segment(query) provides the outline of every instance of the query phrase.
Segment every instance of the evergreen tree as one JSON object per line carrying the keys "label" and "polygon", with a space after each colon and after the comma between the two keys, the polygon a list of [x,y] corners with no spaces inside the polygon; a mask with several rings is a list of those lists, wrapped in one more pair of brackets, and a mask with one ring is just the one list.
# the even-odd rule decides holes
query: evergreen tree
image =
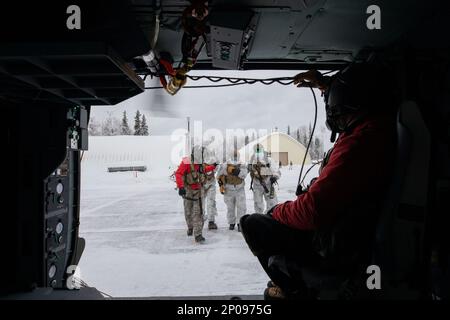
{"label": "evergreen tree", "polygon": [[320,138],[316,137],[314,143],[315,155],[318,160],[322,158],[324,153],[324,148],[323,143]]}
{"label": "evergreen tree", "polygon": [[316,145],[315,141],[312,141],[310,147],[310,155],[312,160],[317,160],[318,157]]}
{"label": "evergreen tree", "polygon": [[142,115],[141,128],[141,135],[144,136],[148,136],[149,134],[149,130],[146,119],[145,115]]}
{"label": "evergreen tree", "polygon": [[244,143],[245,145],[249,144],[250,140],[248,135],[246,135],[245,138]]}
{"label": "evergreen tree", "polygon": [[129,127],[128,120],[127,116],[126,111],[124,111],[121,125],[121,134],[124,135],[131,135],[131,129]]}
{"label": "evergreen tree", "polygon": [[142,135],[141,132],[141,115],[139,110],[137,110],[134,121],[135,121],[134,128],[134,135]]}
{"label": "evergreen tree", "polygon": [[[306,146],[309,142],[310,144],[310,155],[312,159],[316,159],[316,154],[314,144],[314,138],[311,136],[312,132],[312,126],[310,122],[309,124],[307,133]],[[310,140],[311,138],[311,142]]]}
{"label": "evergreen tree", "polygon": [[309,138],[307,134],[306,126],[302,126],[300,130],[300,143],[304,145],[306,147],[308,143]]}
{"label": "evergreen tree", "polygon": [[287,135],[291,136],[289,135],[291,135],[290,125],[288,125],[287,130]]}
{"label": "evergreen tree", "polygon": [[101,134],[104,136],[110,136],[119,135],[121,132],[121,124],[120,120],[114,117],[110,114],[104,121],[102,124],[101,130]]}
{"label": "evergreen tree", "polygon": [[88,128],[88,134],[91,136],[97,136],[101,135],[101,124],[97,122],[95,118],[93,117],[91,117],[89,121]]}
{"label": "evergreen tree", "polygon": [[301,140],[300,131],[299,127],[296,132],[296,139],[299,143]]}
{"label": "evergreen tree", "polygon": [[254,132],[252,134],[252,140],[250,141],[252,141],[256,140],[256,136]]}

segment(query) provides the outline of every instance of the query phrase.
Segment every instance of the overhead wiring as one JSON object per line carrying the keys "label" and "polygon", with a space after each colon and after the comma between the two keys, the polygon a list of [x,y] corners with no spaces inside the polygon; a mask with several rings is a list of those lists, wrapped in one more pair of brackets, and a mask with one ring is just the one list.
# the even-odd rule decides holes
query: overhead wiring
{"label": "overhead wiring", "polygon": [[234,84],[240,83],[245,84],[251,84],[260,83],[266,85],[276,84],[287,85],[291,85],[294,81],[294,77],[283,77],[263,79],[249,78],[222,77],[218,76],[197,76],[187,75],[188,78],[194,81],[205,80],[216,83],[222,81],[227,81]]}
{"label": "overhead wiring", "polygon": [[[231,83],[231,84],[212,85],[208,85],[190,86],[184,86],[183,88],[191,89],[202,88],[214,88],[229,87],[236,86],[245,85],[245,83],[239,83],[235,84]],[[146,91],[147,90],[164,89],[164,87],[160,86],[156,86],[152,87],[145,87]]]}
{"label": "overhead wiring", "polygon": [[[248,84],[246,85],[259,84],[268,85],[277,84],[285,86],[292,85],[294,82],[295,77],[280,77],[260,79],[256,78],[244,78],[234,77],[212,76],[204,75],[200,76],[196,76],[187,74],[186,78],[193,81],[198,81],[205,80],[214,83],[213,85],[186,86],[182,87],[187,89],[206,88],[214,88],[229,87]],[[152,86],[144,88],[148,90],[163,89],[165,88],[162,86]],[[144,76],[144,81],[147,79],[148,75],[152,76],[160,76],[156,74],[148,74]],[[328,71],[322,74],[325,75],[336,71],[332,70],[333,71]],[[226,84],[216,84],[223,81],[229,82]]]}

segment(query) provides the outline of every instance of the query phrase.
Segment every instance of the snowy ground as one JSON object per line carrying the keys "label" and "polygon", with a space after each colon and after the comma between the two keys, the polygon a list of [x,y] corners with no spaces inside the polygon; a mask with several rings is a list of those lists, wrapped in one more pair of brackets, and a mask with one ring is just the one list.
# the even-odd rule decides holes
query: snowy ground
{"label": "snowy ground", "polygon": [[[192,296],[262,294],[268,279],[256,259],[249,250],[241,234],[236,231],[227,230],[225,207],[222,196],[218,193],[217,200],[219,215],[217,219],[219,230],[215,231],[205,230],[206,243],[202,245],[194,244],[192,237],[187,238],[181,198],[174,189],[174,184],[166,174],[155,175],[150,172],[136,174],[131,172],[119,173],[107,173],[104,165],[83,162],[80,235],[86,239],[87,245],[80,262],[81,277],[89,284],[115,297]],[[280,201],[293,200],[299,171],[298,166],[293,169],[283,168],[278,192]],[[248,191],[249,178],[247,184],[247,209],[250,214],[253,210],[252,192]],[[313,177],[317,171],[315,167],[307,177]]]}

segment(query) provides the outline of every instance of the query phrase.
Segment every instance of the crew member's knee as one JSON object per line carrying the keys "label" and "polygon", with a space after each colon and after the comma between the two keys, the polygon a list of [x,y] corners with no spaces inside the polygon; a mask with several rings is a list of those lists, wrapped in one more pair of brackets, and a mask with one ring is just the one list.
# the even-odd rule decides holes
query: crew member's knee
{"label": "crew member's knee", "polygon": [[266,215],[254,213],[256,214],[246,215],[242,216],[240,220],[241,231],[250,249],[255,256],[258,256],[262,251],[265,246],[264,244],[266,235],[270,230],[269,225],[267,219],[272,219]]}
{"label": "crew member's knee", "polygon": [[247,234],[252,232],[252,230],[259,230],[263,227],[263,223],[264,215],[260,214],[247,214],[243,216],[242,216],[240,220],[240,224],[242,231],[242,232]]}
{"label": "crew member's knee", "polygon": [[239,222],[239,223],[241,227],[242,232],[243,232],[247,230],[247,219],[251,216],[248,214],[243,215],[240,219]]}

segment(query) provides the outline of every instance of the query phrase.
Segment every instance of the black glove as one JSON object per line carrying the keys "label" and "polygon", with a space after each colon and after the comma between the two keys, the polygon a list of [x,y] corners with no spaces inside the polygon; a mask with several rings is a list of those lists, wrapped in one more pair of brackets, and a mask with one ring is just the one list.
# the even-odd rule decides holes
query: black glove
{"label": "black glove", "polygon": [[300,196],[302,194],[306,192],[301,185],[301,184],[297,186],[296,192],[296,196]]}
{"label": "black glove", "polygon": [[180,188],[178,191],[179,196],[183,196],[182,197],[186,195],[186,191],[185,188]]}
{"label": "black glove", "polygon": [[240,168],[236,168],[232,170],[232,175],[237,176],[238,176],[240,172]]}
{"label": "black glove", "polygon": [[271,178],[270,176],[270,183],[273,184],[277,182],[277,178],[272,176]]}

